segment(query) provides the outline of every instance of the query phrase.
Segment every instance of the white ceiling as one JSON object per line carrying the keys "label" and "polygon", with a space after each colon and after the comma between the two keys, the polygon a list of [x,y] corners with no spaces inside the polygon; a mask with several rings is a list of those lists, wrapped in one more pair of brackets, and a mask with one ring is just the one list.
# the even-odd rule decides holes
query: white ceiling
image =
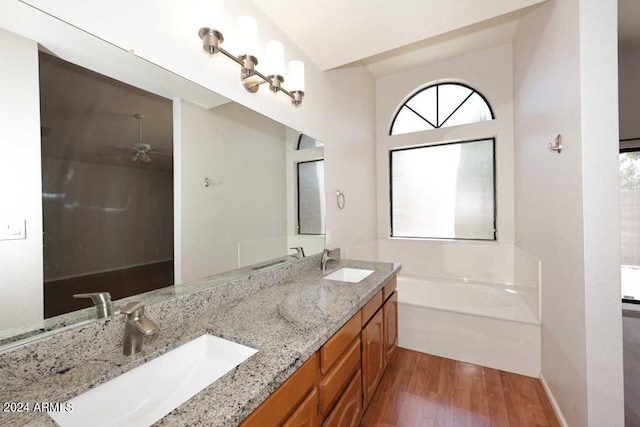
{"label": "white ceiling", "polygon": [[619,40],[620,44],[640,45],[640,0],[619,0]]}
{"label": "white ceiling", "polygon": [[[493,0],[489,2],[474,0],[348,0],[296,0],[252,0],[255,4],[299,46],[321,70],[327,70],[369,58],[370,64],[373,57],[488,20],[507,14],[538,3],[544,0]],[[499,32],[487,38],[499,38]]]}
{"label": "white ceiling", "polygon": [[372,75],[377,78],[422,66],[437,63],[449,59],[507,44],[512,42],[515,36],[521,12],[518,11],[479,23],[445,34],[412,44],[366,59],[362,61],[368,68]]}

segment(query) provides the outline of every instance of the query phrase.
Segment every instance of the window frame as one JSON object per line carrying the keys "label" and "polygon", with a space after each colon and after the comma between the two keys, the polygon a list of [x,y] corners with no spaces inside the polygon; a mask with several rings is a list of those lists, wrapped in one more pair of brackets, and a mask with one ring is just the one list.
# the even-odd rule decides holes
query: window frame
{"label": "window frame", "polygon": [[[323,158],[321,159],[310,160],[304,161],[296,162],[296,230],[298,235],[321,236],[326,235],[326,230],[325,228],[325,233],[305,233],[301,232],[300,211],[300,165],[303,164],[310,163],[323,162],[326,160]],[[326,223],[324,227],[326,228]]]}
{"label": "window frame", "polygon": [[[388,158],[389,166],[389,238],[394,239],[421,240],[452,241],[494,242],[498,242],[498,235],[497,222],[498,216],[497,193],[497,176],[496,137],[478,138],[470,140],[441,142],[430,144],[424,144],[407,147],[394,148],[389,150]],[[432,237],[414,236],[395,236],[393,233],[393,152],[434,147],[448,145],[470,143],[484,141],[492,140],[493,183],[493,239],[455,238]]]}
{"label": "window frame", "polygon": [[[619,154],[633,152],[640,152],[640,138],[629,138],[625,139],[620,139],[619,142],[622,143],[634,141],[638,141],[634,144],[628,144],[623,148],[619,148]],[[626,303],[631,304],[640,305],[640,300],[625,298],[621,296],[622,303]]]}
{"label": "window frame", "polygon": [[[404,135],[402,134],[394,134],[393,131],[396,120],[400,112],[405,106],[426,122],[430,124],[434,128],[427,130],[441,129],[443,124],[451,118],[474,93],[477,93],[483,100],[487,106],[491,115],[491,120],[495,120],[496,118],[493,108],[484,94],[467,84],[453,81],[449,82],[445,81],[428,85],[412,93],[397,109],[395,113],[388,132],[389,137],[390,136]],[[435,126],[407,105],[413,98],[419,95],[423,92],[434,87],[436,88],[436,118],[439,118],[439,87],[445,85],[455,85],[464,87],[472,91],[454,110],[442,123],[436,123],[438,126]],[[473,122],[460,125],[462,126],[480,122]],[[414,132],[407,132],[409,133],[422,132],[420,131],[416,131]]]}
{"label": "window frame", "polygon": [[[301,132],[296,143],[294,152],[295,151],[317,148],[323,147],[324,145],[316,139],[309,136]],[[318,145],[311,147],[301,148],[300,146],[305,136],[308,138],[313,139]]]}

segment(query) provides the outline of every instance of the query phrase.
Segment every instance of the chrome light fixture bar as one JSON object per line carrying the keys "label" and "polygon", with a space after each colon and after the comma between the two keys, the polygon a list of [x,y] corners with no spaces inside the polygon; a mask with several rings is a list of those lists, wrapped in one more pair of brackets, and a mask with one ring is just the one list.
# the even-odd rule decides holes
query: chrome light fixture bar
{"label": "chrome light fixture bar", "polygon": [[[209,27],[201,27],[198,32],[204,52],[210,56],[220,53],[238,64],[241,68],[241,81],[245,89],[252,93],[256,93],[262,84],[268,83],[271,92],[276,93],[281,92],[290,97],[294,106],[299,107],[305,94],[304,89],[304,64],[300,61],[291,61],[289,65],[290,79],[297,84],[297,88],[293,90],[288,90],[283,87],[284,79],[281,70],[265,75],[256,68],[258,61],[257,57],[249,53],[244,53],[236,56],[222,47],[224,36],[220,31]],[[257,26],[251,17],[239,17],[239,31],[242,37],[244,33],[254,33],[248,35],[248,45],[257,38]],[[282,45],[278,42],[269,42],[267,46],[267,55],[276,55],[276,62],[285,60]],[[252,52],[250,47],[243,46],[247,52]],[[270,67],[276,69],[282,67]]]}

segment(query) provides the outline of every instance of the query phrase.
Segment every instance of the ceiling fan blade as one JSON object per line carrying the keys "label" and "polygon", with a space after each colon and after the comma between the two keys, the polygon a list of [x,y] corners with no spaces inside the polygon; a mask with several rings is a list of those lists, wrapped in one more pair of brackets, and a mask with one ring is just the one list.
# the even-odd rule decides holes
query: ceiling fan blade
{"label": "ceiling fan blade", "polygon": [[160,155],[169,156],[173,156],[173,153],[171,152],[163,151],[149,150],[148,153],[152,155]]}

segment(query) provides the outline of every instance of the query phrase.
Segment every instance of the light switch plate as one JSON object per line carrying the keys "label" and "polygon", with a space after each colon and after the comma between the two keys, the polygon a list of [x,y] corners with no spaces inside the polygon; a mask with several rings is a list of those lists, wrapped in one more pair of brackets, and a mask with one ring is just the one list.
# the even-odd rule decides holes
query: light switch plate
{"label": "light switch plate", "polygon": [[26,239],[26,221],[22,219],[17,220],[17,219],[0,218],[0,240],[13,240]]}

